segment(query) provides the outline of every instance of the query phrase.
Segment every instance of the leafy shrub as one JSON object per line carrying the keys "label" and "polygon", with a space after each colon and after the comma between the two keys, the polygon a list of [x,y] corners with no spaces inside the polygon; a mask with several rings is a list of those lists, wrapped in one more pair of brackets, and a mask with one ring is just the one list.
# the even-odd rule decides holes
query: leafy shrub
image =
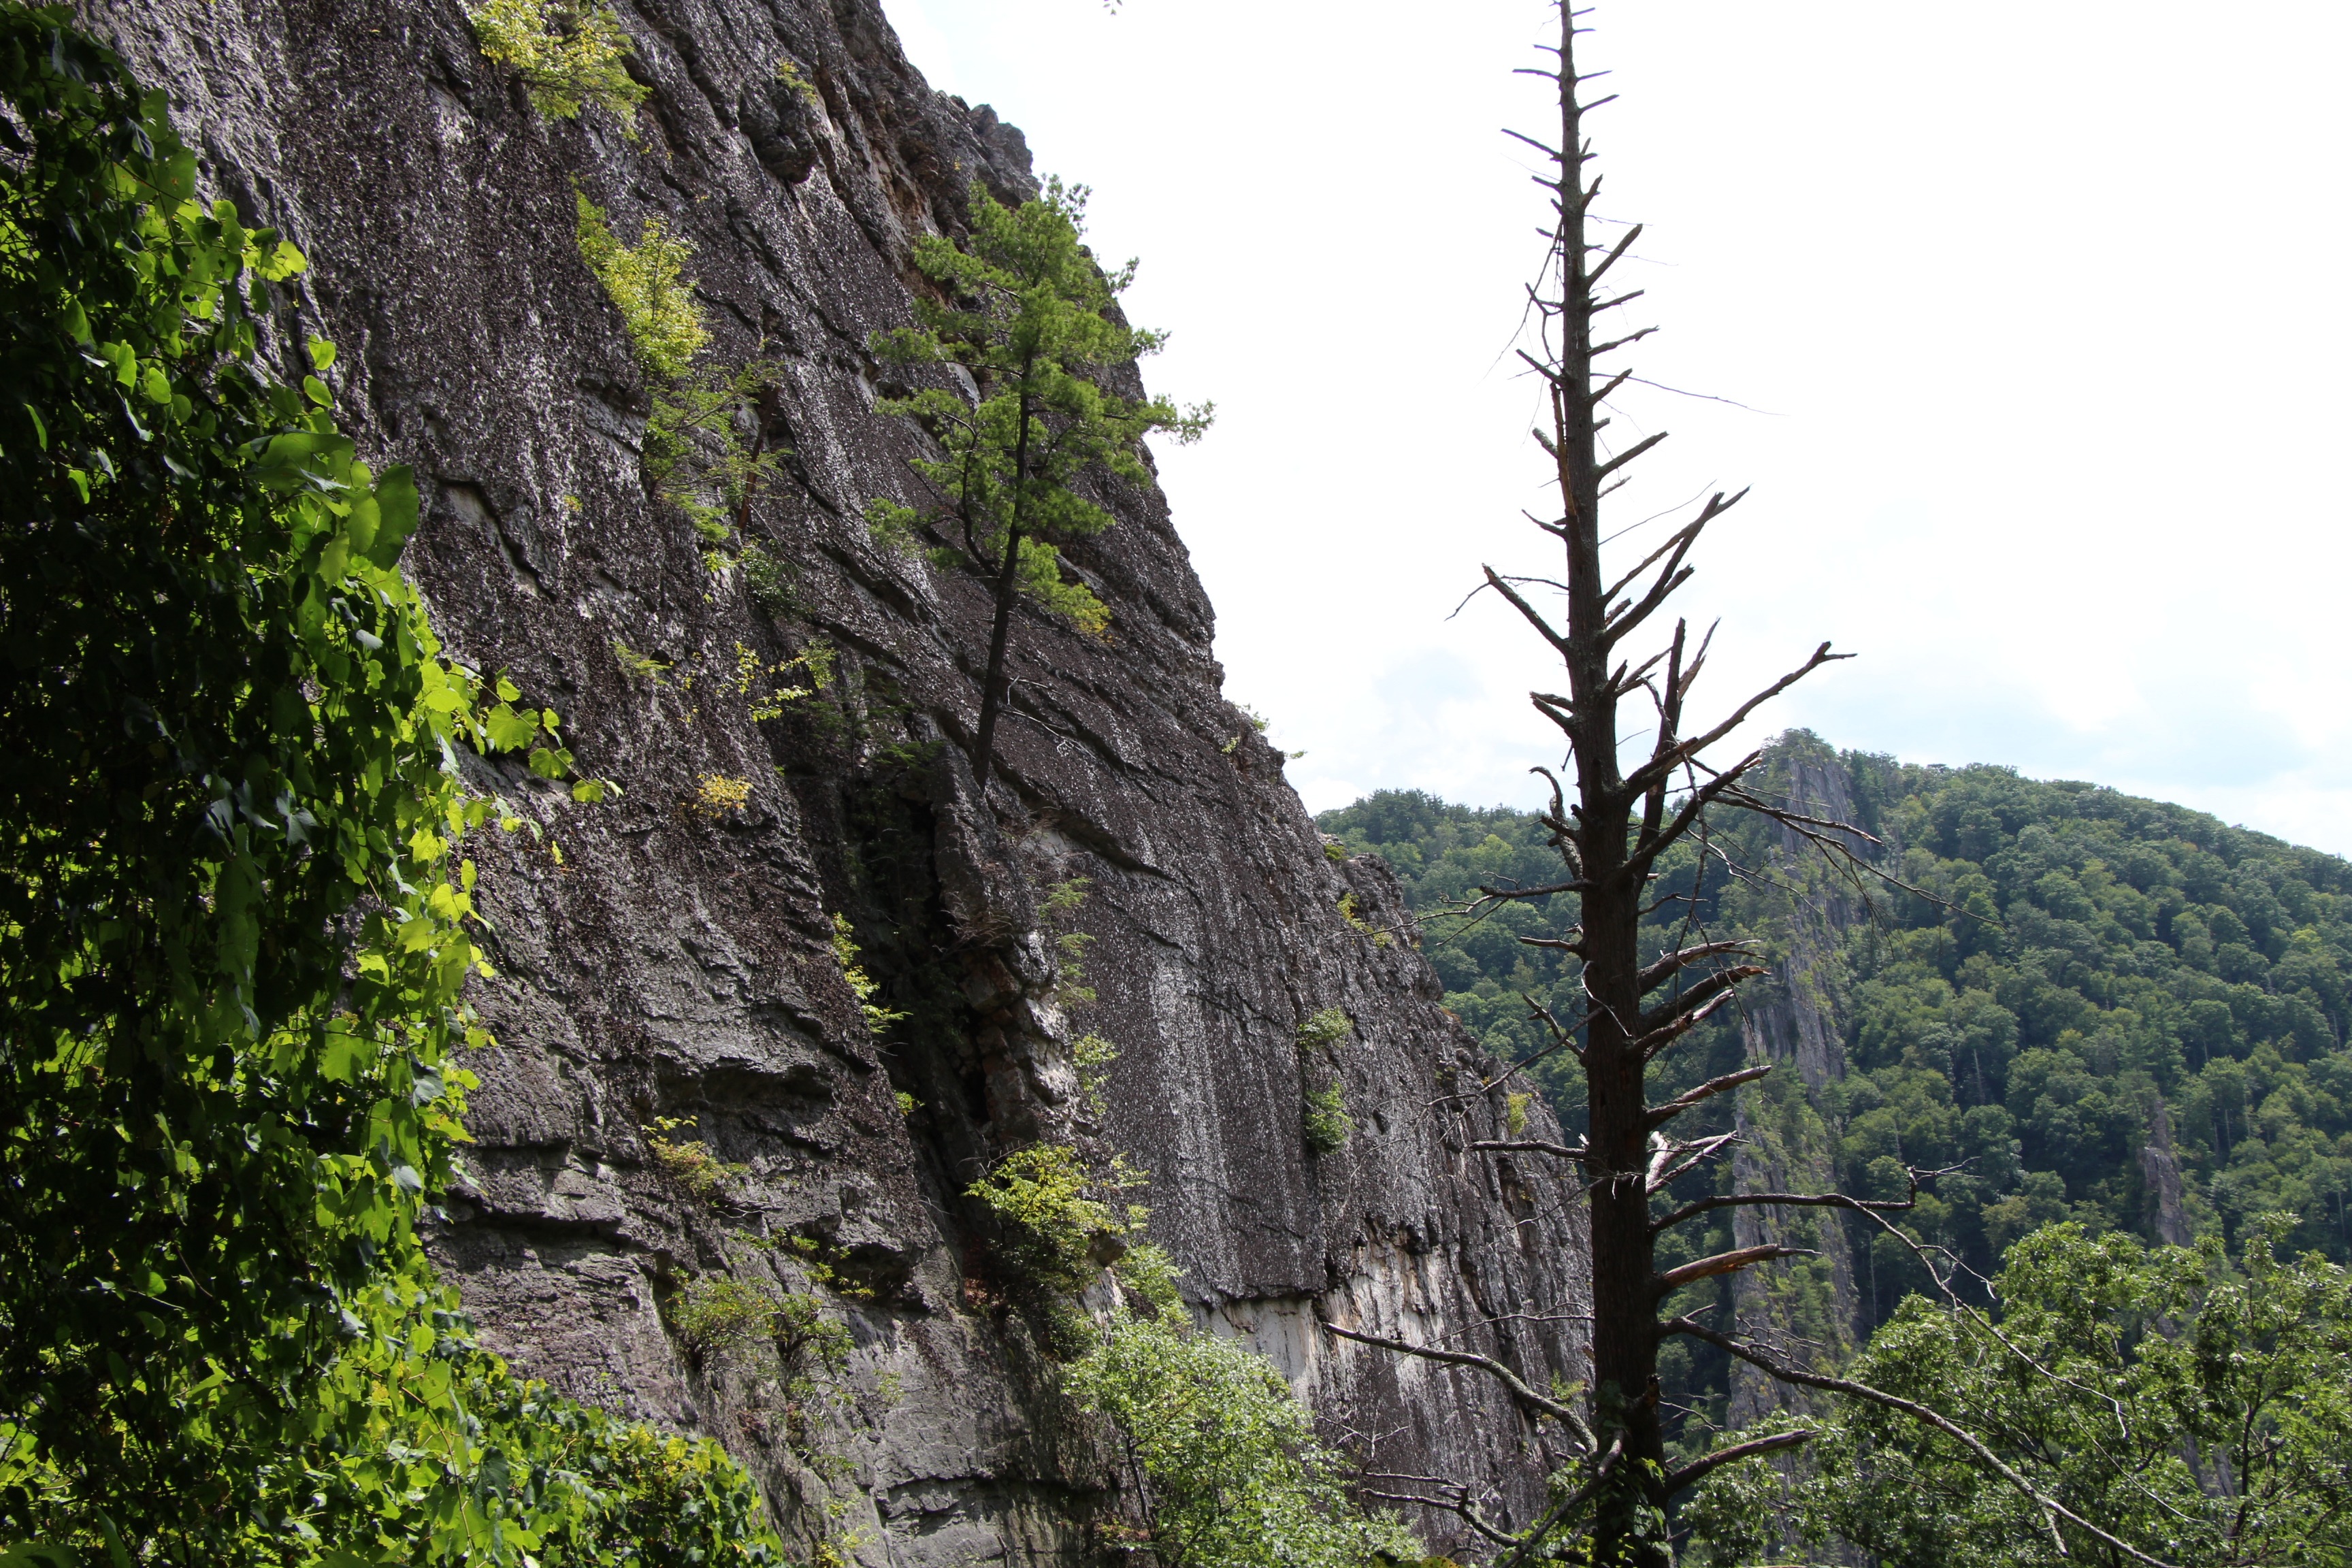
{"label": "leafy shrub", "polygon": [[1300,1025],[1297,1032],[1297,1040],[1301,1048],[1317,1049],[1333,1047],[1346,1040],[1354,1029],[1353,1020],[1345,1011],[1335,1006],[1319,1010]]}
{"label": "leafy shrub", "polygon": [[[1013,1152],[966,1192],[987,1205],[1007,1229],[1002,1248],[1012,1261],[1038,1284],[1070,1295],[1085,1289],[1107,1264],[1127,1249],[1130,1235],[1139,1228],[1143,1211],[1130,1206],[1124,1219],[1106,1202],[1093,1195],[1098,1185],[1077,1151],[1066,1145],[1042,1142]],[[1109,1185],[1125,1185],[1128,1178],[1115,1171]]]}
{"label": "leafy shrub", "polygon": [[1192,1330],[1171,1316],[1146,1321],[1120,1315],[1097,1348],[1067,1369],[1066,1386],[1087,1407],[1109,1416],[1123,1428],[1151,1487],[1150,1544],[1162,1568],[1362,1568],[1380,1561],[1418,1562],[1425,1555],[1418,1542],[1392,1516],[1366,1517],[1349,1504],[1341,1482],[1342,1461],[1316,1440],[1311,1418],[1270,1362],[1227,1339]]}
{"label": "leafy shrub", "polygon": [[1342,1085],[1336,1081],[1324,1089],[1306,1093],[1302,1113],[1302,1130],[1307,1145],[1317,1153],[1332,1153],[1347,1144],[1354,1125],[1346,1110]]}
{"label": "leafy shrub", "polygon": [[1081,1095],[1092,1114],[1099,1121],[1108,1111],[1107,1089],[1110,1068],[1119,1054],[1115,1044],[1103,1037],[1091,1033],[1076,1041],[1072,1049],[1073,1066],[1078,1079]]}
{"label": "leafy shrub", "polygon": [[648,89],[630,78],[623,63],[632,46],[608,0],[580,4],[559,0],[485,0],[467,12],[485,58],[515,68],[524,79],[535,106],[551,119],[573,119],[591,103],[612,111],[628,127]]}
{"label": "leafy shrub", "polygon": [[1513,1092],[1506,1096],[1505,1131],[1507,1138],[1517,1139],[1525,1131],[1528,1119],[1528,1109],[1533,1098],[1532,1092]]}
{"label": "leafy shrub", "polygon": [[728,1278],[705,1275],[688,1279],[667,1306],[667,1326],[698,1368],[710,1359],[745,1348],[767,1338],[778,1308],[774,1298],[756,1286]]}
{"label": "leafy shrub", "polygon": [[[772,365],[755,362],[732,371],[709,370],[689,377],[683,369],[656,385],[645,437],[644,468],[657,498],[685,513],[706,545],[705,563],[713,572],[730,569],[742,562],[741,549],[730,555],[760,485],[776,475],[789,451],[767,445],[761,399],[775,377]],[[772,577],[776,563],[761,552]],[[747,444],[742,426],[753,430]]]}
{"label": "leafy shrub", "polygon": [[845,979],[856,995],[868,1034],[877,1035],[907,1016],[905,1013],[887,1009],[872,1000],[881,988],[861,966],[859,951],[847,919],[837,912],[833,918],[833,950]]}
{"label": "leafy shrub", "polygon": [[743,1175],[749,1167],[720,1162],[701,1140],[677,1140],[669,1136],[678,1129],[694,1125],[686,1118],[660,1118],[647,1128],[646,1144],[662,1173],[707,1202],[723,1195],[730,1183]]}
{"label": "leafy shrub", "polygon": [[625,673],[632,679],[644,679],[656,686],[666,685],[666,674],[671,667],[667,662],[636,652],[624,641],[614,638],[611,645],[615,657]]}
{"label": "leafy shrub", "polygon": [[742,544],[736,558],[753,605],[769,616],[782,618],[798,613],[797,581],[791,568],[754,541]]}
{"label": "leafy shrub", "polygon": [[1376,947],[1385,949],[1392,944],[1392,935],[1385,930],[1376,931],[1362,916],[1356,894],[1352,890],[1342,894],[1336,903],[1339,910],[1346,921],[1360,933],[1370,937]]}
{"label": "leafy shrub", "polygon": [[1156,1244],[1146,1242],[1132,1246],[1112,1266],[1112,1272],[1124,1289],[1149,1307],[1148,1316],[1181,1319],[1184,1306],[1176,1282],[1181,1272],[1171,1255]]}
{"label": "leafy shrub", "polygon": [[816,87],[804,75],[795,61],[787,57],[779,60],[775,72],[776,79],[787,86],[813,110],[823,110],[823,98]]}
{"label": "leafy shrub", "polygon": [[709,819],[718,820],[733,812],[741,810],[750,803],[751,781],[708,773],[700,777],[697,791],[690,803],[694,810]]}
{"label": "leafy shrub", "polygon": [[[2313,1253],[2284,1261],[2273,1249],[2295,1217],[2267,1215],[2233,1269],[2216,1237],[2195,1248],[2155,1247],[2066,1221],[2017,1242],[1998,1280],[1999,1320],[1913,1295],[1876,1331],[1850,1376],[1930,1406],[1984,1436],[2005,1462],[2105,1531],[2168,1563],[2208,1564],[2341,1563],[2347,1541],[2344,1461],[2352,1449],[2352,1272]],[[2070,1522],[2054,1521],[1939,1432],[1876,1405],[1843,1400],[1832,1426],[1806,1449],[1785,1490],[1773,1476],[1709,1479],[1701,1516],[1727,1561],[1736,1547],[1792,1525],[1810,1541],[1841,1540],[1882,1561],[2039,1568],[2063,1562],[2126,1560]]]}
{"label": "leafy shrub", "polygon": [[576,195],[576,239],[583,260],[619,310],[633,347],[648,373],[668,383],[685,376],[709,340],[704,315],[681,271],[693,248],[656,216],[644,221],[636,246],[623,246],[611,230],[604,211],[582,194]]}

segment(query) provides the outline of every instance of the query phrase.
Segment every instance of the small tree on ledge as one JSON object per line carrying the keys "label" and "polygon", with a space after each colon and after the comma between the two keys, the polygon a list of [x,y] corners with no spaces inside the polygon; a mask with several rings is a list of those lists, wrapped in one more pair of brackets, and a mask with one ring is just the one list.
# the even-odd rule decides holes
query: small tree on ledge
{"label": "small tree on ledge", "polygon": [[966,249],[935,235],[916,242],[915,265],[947,295],[947,302],[917,300],[918,326],[874,335],[872,350],[888,363],[960,366],[971,376],[976,396],[936,386],[880,403],[880,413],[914,416],[940,444],[940,456],[909,459],[935,499],[928,509],[878,499],[869,503],[868,517],[877,539],[903,548],[929,536],[934,561],[982,572],[992,584],[993,622],[971,761],[975,783],[984,790],[992,770],[996,724],[1006,697],[1005,657],[1015,601],[1024,596],[1097,637],[1108,626],[1109,611],[1084,584],[1063,579],[1060,544],[1108,530],[1116,518],[1072,487],[1097,470],[1141,485],[1148,479],[1139,447],[1145,435],[1166,430],[1189,444],[1208,427],[1210,405],[1182,410],[1165,398],[1125,399],[1102,386],[1107,373],[1158,351],[1166,335],[1126,325],[1116,310],[1117,297],[1133,280],[1135,262],[1107,276],[1081,241],[1087,189],[1052,180],[1042,197],[1009,209],[975,183],[971,193],[972,232]]}

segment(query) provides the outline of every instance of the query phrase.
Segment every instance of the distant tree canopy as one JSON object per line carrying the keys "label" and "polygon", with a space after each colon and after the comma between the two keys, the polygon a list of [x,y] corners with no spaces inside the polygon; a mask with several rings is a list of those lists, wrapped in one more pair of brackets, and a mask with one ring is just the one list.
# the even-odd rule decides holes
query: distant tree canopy
{"label": "distant tree canopy", "polygon": [[[1884,757],[1845,752],[1857,824],[1889,841],[1893,873],[1942,901],[1874,889],[1870,907],[1799,868],[1772,869],[1780,846],[1754,824],[1736,823],[1717,842],[1752,879],[1712,879],[1702,919],[1713,931],[1754,932],[1784,958],[1802,933],[1799,903],[1843,897],[1851,924],[1824,959],[1847,1068],[1821,1108],[1840,1128],[1841,1176],[1856,1191],[1874,1185],[1873,1162],[1896,1155],[1930,1167],[1974,1156],[1970,1186],[1948,1189],[1921,1221],[1982,1267],[2026,1228],[2061,1217],[2156,1237],[2157,1205],[2141,1156],[2160,1097],[2183,1173],[2187,1224],[2237,1237],[2254,1215],[2290,1209],[2302,1217],[2284,1245],[2352,1258],[2352,1060],[2344,1044],[2352,1008],[2352,864],[2190,811],[2082,784],[2032,782],[2007,769],[1911,767]],[[1468,930],[1438,912],[1482,883],[1546,876],[1539,827],[1521,811],[1454,807],[1420,792],[1385,792],[1318,818],[1323,830],[1388,858],[1426,924],[1425,949],[1456,1012],[1507,1061],[1535,1047],[1519,991],[1564,1005],[1559,961],[1516,942],[1513,907]],[[1831,760],[1816,740],[1787,738],[1775,763],[1782,789],[1794,759]]]}
{"label": "distant tree canopy", "polygon": [[[1774,960],[1803,955],[1843,1058],[1843,1074],[1813,1096],[1789,1072],[1747,1090],[1746,1111],[1769,1148],[1820,1149],[1848,1192],[1900,1196],[1903,1165],[1968,1167],[1934,1184],[1906,1228],[1990,1277],[2017,1238],[2060,1219],[2161,1240],[2166,1196],[2146,1151],[2169,1138],[2180,1175],[2178,1224],[2238,1249],[2263,1214],[2295,1215],[2279,1247],[2352,1260],[2352,864],[2187,810],[2082,784],[2033,782],[2005,769],[1920,767],[1830,748],[1801,731],[1777,743],[1766,787],[1787,793],[1796,770],[1839,769],[1849,782],[1853,822],[1886,841],[1888,869],[1937,900],[1876,887],[1867,904],[1813,859],[1788,857],[1776,831],[1735,818],[1714,843],[1746,876],[1710,875],[1698,915],[1711,935],[1755,934]],[[1442,912],[1479,885],[1555,878],[1530,814],[1450,805],[1421,792],[1384,792],[1318,818],[1323,830],[1384,857],[1398,873],[1452,1009],[1507,1063],[1539,1048],[1521,993],[1573,1016],[1573,983],[1551,954],[1516,942],[1538,911],[1507,905],[1473,927]],[[1928,1281],[1906,1247],[1855,1220],[1857,1322],[1831,1326],[1826,1265],[1787,1264],[1800,1315],[1830,1343],[1869,1331]],[[1723,1418],[1728,1367],[1705,1346],[1667,1348],[1669,1396]],[[1726,1019],[1678,1072],[1694,1079],[1745,1059],[1738,1020]],[[1531,1069],[1572,1130],[1582,1111],[1555,1057]],[[1644,947],[1665,947],[1685,916],[1673,906],[1645,930]],[[1728,1223],[1685,1244],[1692,1256],[1731,1244]],[[1689,886],[1692,855],[1666,866],[1667,886]],[[1727,1104],[1704,1128],[1729,1130]]]}

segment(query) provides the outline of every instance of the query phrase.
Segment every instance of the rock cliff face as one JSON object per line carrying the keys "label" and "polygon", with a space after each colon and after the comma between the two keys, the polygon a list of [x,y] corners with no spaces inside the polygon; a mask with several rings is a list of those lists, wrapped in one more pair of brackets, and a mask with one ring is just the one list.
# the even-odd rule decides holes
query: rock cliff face
{"label": "rock cliff face", "polygon": [[[482,767],[528,828],[476,847],[500,973],[477,994],[501,1043],[479,1060],[467,1180],[437,1247],[492,1346],[569,1392],[725,1441],[761,1479],[787,1531],[873,1564],[1087,1559],[1134,1492],[1109,1444],[1057,1391],[1052,1321],[1009,1283],[967,1184],[1006,1150],[1042,1136],[1128,1157],[1197,1315],[1267,1350],[1370,1472],[1452,1476],[1524,1521],[1557,1454],[1486,1380],[1331,1339],[1317,1320],[1504,1356],[1538,1382],[1579,1377],[1580,1216],[1507,1166],[1461,1149],[1497,1120],[1381,866],[1329,860],[1269,747],[1220,692],[1210,609],[1157,489],[1105,492],[1122,524],[1070,557],[1116,616],[1104,641],[1032,616],[1020,624],[1000,774],[980,796],[959,753],[975,721],[987,605],[974,579],[876,550],[859,517],[870,496],[912,498],[912,428],[879,416],[868,333],[908,321],[912,237],[960,229],[970,179],[1013,199],[1036,188],[1020,132],[920,81],[872,0],[641,0],[620,6],[649,96],[633,141],[608,117],[549,122],[477,47],[457,0],[91,0],[87,17],[172,98],[214,187],[310,256],[303,305],[285,328],[334,338],[339,405],[372,460],[415,465],[429,512],[408,562],[453,652],[562,713],[581,766],[626,791],[600,806]],[[654,216],[687,237],[717,365],[769,364],[763,436],[791,454],[745,529],[784,568],[755,595],[742,571],[712,571],[686,517],[650,502],[640,466],[649,391],[573,237],[575,188],[607,208],[624,238]],[[837,1376],[772,1352],[698,1352],[677,1313],[689,1280],[730,1277],[815,1296],[856,1345]],[[1302,1095],[1338,1080],[1355,1129],[1344,1148],[1318,1155],[1301,1138]],[[834,948],[840,915],[898,1020],[871,1032]],[[1073,1037],[1094,1034],[1119,1048],[1097,1095],[1080,1085]],[[831,684],[796,700],[773,697],[811,649],[834,651]],[[1301,1021],[1335,1005],[1355,1020],[1351,1038],[1302,1048]],[[1079,991],[1061,936],[1092,938]]]}

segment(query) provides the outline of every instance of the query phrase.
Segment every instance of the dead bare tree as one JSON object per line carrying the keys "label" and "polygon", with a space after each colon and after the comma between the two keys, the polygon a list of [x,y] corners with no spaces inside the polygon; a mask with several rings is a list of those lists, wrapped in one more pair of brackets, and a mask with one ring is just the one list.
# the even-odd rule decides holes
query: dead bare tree
{"label": "dead bare tree", "polygon": [[[1544,270],[1528,290],[1537,345],[1520,355],[1548,391],[1549,426],[1533,433],[1555,468],[1559,515],[1532,521],[1564,551],[1565,581],[1514,577],[1486,567],[1484,582],[1511,605],[1563,664],[1568,690],[1531,692],[1533,704],[1567,739],[1575,799],[1550,769],[1551,804],[1542,817],[1564,875],[1543,886],[1481,889],[1488,900],[1578,900],[1578,923],[1561,934],[1519,939],[1580,962],[1582,1016],[1563,1021],[1529,998],[1556,1050],[1574,1057],[1587,1088],[1588,1132],[1578,1146],[1517,1138],[1474,1142],[1476,1152],[1536,1155],[1578,1184],[1590,1205],[1592,1378],[1582,1415],[1486,1357],[1332,1327],[1347,1339],[1492,1373],[1528,1414],[1558,1419],[1583,1457],[1583,1480],[1512,1542],[1505,1564],[1547,1552],[1546,1542],[1581,1513],[1591,1563],[1663,1568],[1673,1562],[1663,1511],[1673,1496],[1725,1465],[1806,1442],[1806,1430],[1738,1443],[1671,1469],[1659,1414],[1658,1352],[1666,1338],[1686,1333],[1788,1383],[1877,1401],[1943,1429],[2033,1500],[2050,1521],[2082,1522],[1939,1414],[1805,1366],[1668,1309],[1679,1289],[1802,1252],[1779,1244],[1743,1247],[1661,1270],[1655,1254],[1663,1233],[1727,1206],[1836,1208],[1876,1216],[1913,1207],[1923,1172],[1904,1200],[1868,1201],[1836,1193],[1760,1192],[1707,1196],[1664,1209],[1667,1188],[1727,1148],[1732,1136],[1675,1138],[1676,1119],[1770,1072],[1769,1063],[1748,1064],[1660,1101],[1649,1097],[1647,1068],[1735,998],[1738,985],[1766,972],[1745,942],[1712,940],[1687,924],[1685,941],[1645,958],[1638,941],[1662,857],[1684,839],[1704,839],[1710,811],[1734,808],[1764,815],[1858,873],[1860,831],[1743,787],[1765,754],[1754,749],[1720,766],[1706,758],[1765,703],[1837,658],[1825,641],[1795,668],[1704,725],[1685,718],[1713,633],[1693,641],[1681,619],[1658,649],[1637,660],[1625,647],[1693,574],[1688,560],[1706,529],[1745,496],[1716,493],[1634,566],[1612,578],[1603,570],[1601,508],[1630,466],[1665,437],[1662,431],[1604,455],[1605,406],[1633,374],[1599,368],[1653,329],[1601,337],[1595,320],[1643,294],[1604,289],[1643,233],[1636,225],[1605,247],[1588,238],[1600,178],[1586,179],[1585,112],[1575,62],[1578,12],[1562,0],[1556,63],[1536,72],[1558,83],[1558,144],[1510,132],[1553,162],[1547,185],[1556,217]],[[1629,770],[1621,763],[1621,705],[1639,698],[1650,708],[1648,753]],[[1413,1499],[1460,1514],[1490,1541],[1502,1532],[1469,1511],[1467,1490],[1433,1477],[1439,1495]],[[1565,597],[1564,624],[1538,605],[1525,590],[1540,582]]]}

